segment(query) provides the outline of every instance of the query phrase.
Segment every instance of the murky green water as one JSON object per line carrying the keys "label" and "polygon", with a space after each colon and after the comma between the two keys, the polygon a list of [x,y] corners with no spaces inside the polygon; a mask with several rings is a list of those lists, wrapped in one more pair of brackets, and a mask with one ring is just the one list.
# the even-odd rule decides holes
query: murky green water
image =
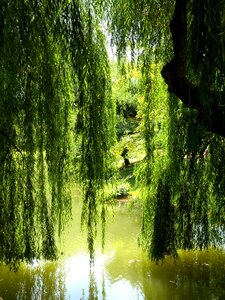
{"label": "murky green water", "polygon": [[91,299],[123,300],[148,299],[192,299],[225,299],[225,252],[212,250],[203,252],[181,252],[180,259],[175,262],[170,260],[158,265],[149,262],[144,253],[138,248],[136,240],[140,229],[140,220],[135,212],[129,212],[125,203],[114,208],[114,218],[109,211],[109,223],[107,227],[107,241],[105,251],[102,255],[100,246],[97,246],[95,266],[89,267],[89,258],[86,248],[85,240],[80,233],[80,203],[76,200],[74,215],[74,221],[67,233],[61,248],[64,253],[63,259],[56,263],[46,263],[42,262],[36,263],[31,266],[22,266],[16,274],[5,267],[0,267],[0,295],[4,300],[19,299]]}

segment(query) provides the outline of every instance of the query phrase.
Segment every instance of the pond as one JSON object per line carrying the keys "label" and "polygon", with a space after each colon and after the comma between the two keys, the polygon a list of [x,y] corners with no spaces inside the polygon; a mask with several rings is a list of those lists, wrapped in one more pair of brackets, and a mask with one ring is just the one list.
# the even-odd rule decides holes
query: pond
{"label": "pond", "polygon": [[110,300],[161,299],[225,299],[225,252],[213,250],[200,252],[196,251],[186,252],[180,252],[180,258],[175,262],[171,259],[157,265],[149,261],[146,254],[137,246],[137,238],[140,231],[140,217],[136,211],[128,209],[127,204],[121,203],[109,209],[109,216],[107,228],[107,238],[105,252],[101,252],[100,242],[97,240],[95,264],[90,267],[88,254],[85,239],[80,232],[80,215],[81,205],[80,200],[76,197],[74,206],[73,223],[65,234],[60,246],[64,254],[59,262],[37,262],[30,266],[22,265],[16,273],[12,272],[6,267],[0,267],[0,297],[5,300],[18,299],[83,299],[97,300],[104,299]]}

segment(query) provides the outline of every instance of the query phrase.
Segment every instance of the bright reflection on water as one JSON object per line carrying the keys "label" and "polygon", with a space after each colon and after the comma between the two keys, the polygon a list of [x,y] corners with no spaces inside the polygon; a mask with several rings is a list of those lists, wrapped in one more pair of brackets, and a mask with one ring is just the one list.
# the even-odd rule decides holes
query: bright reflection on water
{"label": "bright reflection on water", "polygon": [[180,259],[175,262],[171,260],[166,261],[162,264],[157,265],[148,261],[144,253],[137,247],[137,236],[140,230],[140,220],[135,212],[130,212],[125,204],[114,207],[114,215],[109,209],[109,221],[107,227],[107,239],[105,252],[102,254],[99,240],[96,246],[96,258],[94,266],[90,267],[88,254],[86,249],[85,238],[80,233],[80,203],[76,200],[73,223],[66,233],[60,247],[64,254],[61,260],[56,263],[43,262],[35,263],[31,266],[21,266],[16,274],[5,267],[0,267],[0,295],[4,300],[19,299],[61,299],[120,300],[147,299],[151,300],[172,299],[216,299],[225,299],[225,254],[221,251],[212,250],[203,252],[180,252]]}

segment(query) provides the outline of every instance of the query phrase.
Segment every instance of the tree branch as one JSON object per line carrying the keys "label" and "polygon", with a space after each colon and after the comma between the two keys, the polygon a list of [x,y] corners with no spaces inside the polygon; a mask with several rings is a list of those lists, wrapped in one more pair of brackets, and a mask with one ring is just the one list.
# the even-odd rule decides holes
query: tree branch
{"label": "tree branch", "polygon": [[12,145],[13,146],[16,151],[17,149],[17,153],[18,151],[23,157],[23,154],[21,150],[11,139],[8,134],[1,130],[0,131],[0,135],[1,135],[5,138],[7,139],[11,146]]}
{"label": "tree branch", "polygon": [[[209,89],[205,92],[207,99],[202,99],[202,94],[199,87],[193,84],[188,80],[186,75],[187,57],[187,9],[189,0],[176,0],[174,15],[170,23],[170,29],[172,36],[174,55],[173,59],[163,67],[161,74],[168,86],[168,91],[174,94],[188,107],[196,109],[199,113],[199,121],[205,126],[207,130],[225,137],[225,106],[219,104],[225,102],[225,92],[216,92]],[[207,103],[207,106],[203,103]]]}

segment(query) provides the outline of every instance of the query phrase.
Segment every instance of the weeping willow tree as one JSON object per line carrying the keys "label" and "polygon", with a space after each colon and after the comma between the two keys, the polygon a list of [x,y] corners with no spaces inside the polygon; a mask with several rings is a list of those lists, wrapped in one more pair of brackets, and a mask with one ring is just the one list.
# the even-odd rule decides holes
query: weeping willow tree
{"label": "weeping willow tree", "polygon": [[0,261],[11,265],[41,257],[48,259],[57,258],[56,233],[60,233],[71,210],[71,201],[69,189],[74,140],[81,149],[81,157],[79,165],[79,176],[83,191],[82,225],[86,228],[90,253],[93,257],[98,218],[103,222],[103,239],[106,210],[104,199],[104,186],[110,175],[110,149],[115,137],[114,120],[115,108],[110,95],[109,69],[104,37],[101,31],[100,20],[107,26],[112,42],[116,46],[119,58],[123,60],[128,50],[142,68],[145,90],[145,101],[143,115],[146,156],[139,175],[143,186],[143,224],[140,242],[152,259],[158,260],[169,254],[176,255],[176,249],[205,248],[223,243],[225,199],[224,195],[225,179],[224,175],[225,99],[224,85],[225,67],[225,21],[224,17],[225,5],[224,0],[112,0],[108,1],[94,0],[90,1],[68,0],[51,1],[19,0],[0,0],[0,75],[1,79],[0,124]]}
{"label": "weeping willow tree", "polygon": [[1,96],[0,105],[0,214],[0,261],[15,266],[22,261],[31,261],[38,258],[53,259],[57,258],[56,233],[60,234],[67,219],[71,218],[71,206],[70,179],[72,171],[71,164],[73,157],[73,141],[80,144],[82,153],[79,172],[84,192],[84,203],[82,221],[86,226],[90,252],[93,253],[93,241],[95,234],[98,211],[97,206],[102,207],[101,212],[104,224],[105,207],[103,200],[99,200],[100,192],[107,177],[110,156],[109,150],[114,138],[114,107],[111,100],[108,61],[105,49],[105,42],[92,7],[82,1],[33,1],[1,0],[0,5],[0,92]]}
{"label": "weeping willow tree", "polygon": [[146,148],[146,157],[139,171],[139,175],[143,188],[143,223],[140,241],[153,260],[159,260],[168,254],[177,256],[177,249],[207,248],[211,246],[218,246],[224,244],[224,169],[225,105],[225,21],[224,17],[225,5],[224,1],[173,0],[169,1],[121,1],[110,1],[110,19],[108,23],[111,33],[112,42],[117,46],[117,50],[120,58],[124,57],[128,48],[133,59],[137,58],[138,63],[142,66],[145,89],[144,122],[144,133]]}

